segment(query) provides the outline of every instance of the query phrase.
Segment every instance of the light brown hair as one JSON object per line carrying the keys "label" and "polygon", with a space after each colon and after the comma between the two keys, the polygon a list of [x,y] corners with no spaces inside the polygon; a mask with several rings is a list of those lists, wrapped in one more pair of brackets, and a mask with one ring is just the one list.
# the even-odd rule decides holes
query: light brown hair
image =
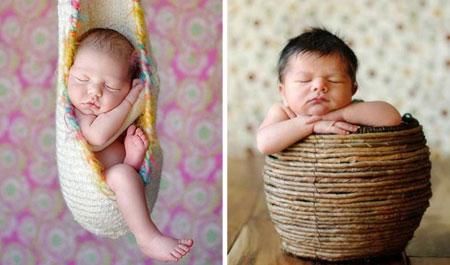
{"label": "light brown hair", "polygon": [[137,78],[139,73],[139,67],[137,54],[135,49],[131,42],[124,36],[120,33],[112,29],[104,28],[93,28],[84,33],[78,38],[77,45],[77,50],[79,51],[85,48],[92,48],[99,51],[104,52],[116,58],[122,60],[128,60],[130,65],[129,70],[129,74],[131,79]]}

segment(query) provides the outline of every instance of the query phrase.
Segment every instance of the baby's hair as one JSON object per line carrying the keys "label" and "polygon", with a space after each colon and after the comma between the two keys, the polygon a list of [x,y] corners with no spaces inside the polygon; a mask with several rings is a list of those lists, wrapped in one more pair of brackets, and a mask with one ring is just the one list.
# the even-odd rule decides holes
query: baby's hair
{"label": "baby's hair", "polygon": [[348,71],[353,83],[353,92],[356,92],[357,86],[356,77],[356,73],[358,66],[358,61],[356,56],[352,50],[342,39],[325,29],[319,28],[311,28],[311,29],[294,38],[290,39],[286,46],[281,51],[278,63],[278,76],[279,82],[283,82],[283,78],[290,56],[306,53],[315,53],[321,56],[337,54],[344,60],[348,67]]}
{"label": "baby's hair", "polygon": [[92,28],[87,31],[81,35],[78,39],[77,43],[77,47],[78,51],[84,48],[92,48],[99,51],[107,53],[119,59],[128,60],[130,64],[129,70],[129,74],[132,79],[137,78],[139,73],[139,66],[137,53],[132,43],[124,36],[120,33],[112,29],[104,28]]}

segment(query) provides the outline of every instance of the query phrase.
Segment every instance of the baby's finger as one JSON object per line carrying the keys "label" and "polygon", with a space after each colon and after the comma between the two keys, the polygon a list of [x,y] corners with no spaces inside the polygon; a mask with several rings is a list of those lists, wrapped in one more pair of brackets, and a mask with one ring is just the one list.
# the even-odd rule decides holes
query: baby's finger
{"label": "baby's finger", "polygon": [[334,125],[334,126],[347,131],[352,132],[356,132],[358,129],[360,127],[346,122],[336,122]]}
{"label": "baby's finger", "polygon": [[297,116],[290,108],[286,106],[282,106],[283,110],[285,111],[289,118],[292,118],[290,119],[297,117]]}
{"label": "baby's finger", "polygon": [[330,127],[331,132],[336,134],[343,135],[349,134],[349,131],[345,130],[335,126],[331,126],[333,127]]}
{"label": "baby's finger", "polygon": [[132,87],[132,88],[129,92],[127,96],[127,98],[131,104],[134,104],[136,101],[139,95],[142,90],[143,86],[141,85],[137,85],[139,86]]}
{"label": "baby's finger", "polygon": [[318,121],[322,119],[322,117],[321,116],[313,115],[314,116],[309,116],[306,120],[305,122],[306,124],[310,124]]}
{"label": "baby's finger", "polygon": [[134,79],[132,83],[132,87],[134,87],[132,88],[140,86],[142,87],[143,85],[143,81],[140,79]]}

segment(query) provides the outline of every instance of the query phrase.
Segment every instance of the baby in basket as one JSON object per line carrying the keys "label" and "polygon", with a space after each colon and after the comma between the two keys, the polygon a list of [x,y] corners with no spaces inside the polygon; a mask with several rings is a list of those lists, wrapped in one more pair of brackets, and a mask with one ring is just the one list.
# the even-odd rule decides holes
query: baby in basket
{"label": "baby in basket", "polygon": [[[97,28],[90,30],[81,36],[73,64],[70,69],[68,81],[68,92],[70,100],[75,108],[75,113],[82,132],[88,143],[94,146],[100,146],[106,142],[119,130],[143,88],[143,82],[136,77],[139,71],[133,45],[122,35],[114,30]],[[130,125],[123,136],[119,138],[102,150],[95,153],[97,158],[105,168],[106,182],[115,194],[119,208],[130,230],[134,235],[141,250],[146,255],[157,260],[168,261],[176,261],[188,253],[193,245],[193,241],[189,239],[182,239],[178,240],[164,235],[159,231],[149,216],[144,191],[144,183],[137,172],[142,164],[148,145],[146,137],[142,130],[134,125]]]}
{"label": "baby in basket", "polygon": [[398,111],[388,103],[380,101],[368,102],[352,102],[352,97],[358,87],[356,79],[356,73],[358,64],[357,57],[347,44],[338,37],[324,29],[314,28],[290,40],[281,53],[278,64],[279,91],[282,98],[282,103],[277,103],[272,106],[257,132],[257,147],[263,154],[270,154],[278,152],[313,133],[348,134],[357,130],[359,125],[374,126],[393,126],[401,123],[401,117]]}

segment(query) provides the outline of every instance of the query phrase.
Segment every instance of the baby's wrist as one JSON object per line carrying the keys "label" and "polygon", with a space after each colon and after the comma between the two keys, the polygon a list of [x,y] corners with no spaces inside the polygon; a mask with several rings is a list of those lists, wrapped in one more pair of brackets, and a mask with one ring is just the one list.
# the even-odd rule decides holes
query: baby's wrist
{"label": "baby's wrist", "polygon": [[124,101],[129,104],[130,108],[134,105],[133,104],[128,98],[125,98]]}
{"label": "baby's wrist", "polygon": [[309,122],[305,119],[307,119],[307,116],[299,116],[297,117],[296,118],[299,126],[300,126],[304,128],[306,127],[309,134],[312,134],[314,131],[314,126],[317,122],[318,121],[313,122]]}
{"label": "baby's wrist", "polygon": [[343,108],[340,112],[340,119],[344,121],[347,121],[348,113],[348,111],[349,107],[347,107]]}
{"label": "baby's wrist", "polygon": [[313,123],[308,125],[309,126],[308,129],[309,134],[313,134],[315,131],[315,126],[316,122]]}

